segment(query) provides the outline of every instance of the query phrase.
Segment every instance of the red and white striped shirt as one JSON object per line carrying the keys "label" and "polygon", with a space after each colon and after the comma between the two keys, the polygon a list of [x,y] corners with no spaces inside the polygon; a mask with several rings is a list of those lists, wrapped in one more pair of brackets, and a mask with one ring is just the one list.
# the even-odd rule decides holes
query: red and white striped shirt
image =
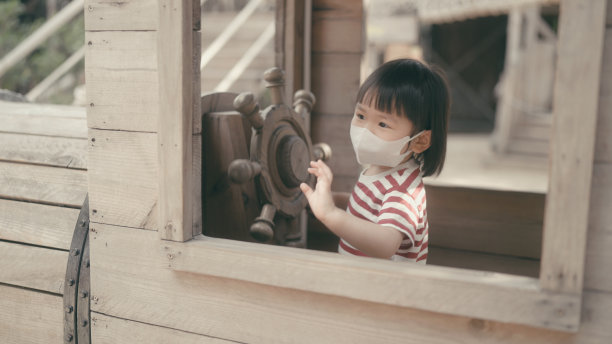
{"label": "red and white striped shirt", "polygon": [[[354,216],[377,224],[393,228],[403,233],[403,240],[398,250],[391,258],[392,260],[417,262],[425,264],[428,251],[428,227],[426,207],[426,196],[419,163],[411,158],[409,161],[385,172],[376,175],[368,176],[362,172],[349,200],[346,211]],[[338,252],[343,254],[367,256],[340,238]]]}

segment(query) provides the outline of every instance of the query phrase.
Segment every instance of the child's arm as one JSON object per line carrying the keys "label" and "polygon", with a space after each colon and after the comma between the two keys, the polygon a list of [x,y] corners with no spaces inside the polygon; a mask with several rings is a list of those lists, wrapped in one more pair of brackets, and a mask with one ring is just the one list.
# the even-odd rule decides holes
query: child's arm
{"label": "child's arm", "polygon": [[317,218],[334,233],[365,254],[372,257],[385,258],[390,258],[398,249],[401,244],[403,237],[400,232],[392,228],[380,225],[355,217],[335,206],[331,191],[331,183],[333,178],[333,174],[327,165],[320,160],[316,162],[311,162],[311,167],[308,172],[315,175],[317,179],[315,190],[312,190],[307,184],[303,183],[299,186],[306,196],[310,205],[312,211]]}

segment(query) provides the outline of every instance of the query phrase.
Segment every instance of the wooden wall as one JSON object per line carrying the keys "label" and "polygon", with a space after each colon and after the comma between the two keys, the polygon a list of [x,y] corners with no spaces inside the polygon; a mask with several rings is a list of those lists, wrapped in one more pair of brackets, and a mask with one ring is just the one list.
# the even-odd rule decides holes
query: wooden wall
{"label": "wooden wall", "polygon": [[[91,218],[92,294],[92,336],[94,343],[131,343],[137,341],[156,343],[175,341],[213,343],[232,341],[255,343],[339,343],[417,343],[606,343],[612,341],[612,279],[609,273],[612,243],[612,215],[608,210],[612,201],[612,140],[608,134],[612,129],[612,69],[604,64],[600,100],[596,158],[594,166],[582,325],[577,335],[522,326],[416,310],[212,276],[174,271],[170,266],[175,254],[181,254],[178,244],[169,244],[159,239],[157,217],[157,188],[159,168],[157,164],[157,67],[156,56],[157,2],[130,0],[119,6],[104,0],[90,0],[86,6],[87,74],[89,142],[89,183]],[[332,145],[335,155],[331,164],[336,174],[335,190],[348,190],[358,170],[348,138],[348,128],[359,80],[359,58],[361,50],[361,1],[314,0],[313,5],[313,64],[312,87],[319,101],[313,119],[314,141],[326,141]],[[609,15],[604,61],[612,59],[612,21]],[[244,261],[234,261],[228,256],[228,269]]]}
{"label": "wooden wall", "polygon": [[0,343],[61,343],[63,336],[63,303],[64,279],[72,235],[81,205],[84,201],[87,187],[86,156],[87,135],[84,109],[64,106],[44,106],[0,101]]}
{"label": "wooden wall", "polygon": [[362,27],[364,19],[362,0],[343,1],[339,0],[313,0],[312,23],[312,91],[318,99],[313,111],[311,128],[313,143],[326,141],[332,148],[333,156],[329,164],[334,174],[333,190],[349,192],[356,181],[360,168],[355,159],[349,135],[350,122],[354,110],[357,91],[359,87],[360,66],[364,40]]}

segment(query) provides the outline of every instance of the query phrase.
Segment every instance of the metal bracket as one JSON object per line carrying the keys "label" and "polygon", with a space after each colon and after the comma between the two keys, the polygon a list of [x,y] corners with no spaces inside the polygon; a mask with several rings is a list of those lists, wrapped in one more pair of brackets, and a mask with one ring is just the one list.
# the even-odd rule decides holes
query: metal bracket
{"label": "metal bracket", "polygon": [[79,214],[73,235],[68,259],[65,279],[63,300],[64,306],[64,343],[74,343],[87,344],[91,343],[90,316],[90,301],[89,246],[88,242],[89,222],[89,212],[88,197],[87,195]]}

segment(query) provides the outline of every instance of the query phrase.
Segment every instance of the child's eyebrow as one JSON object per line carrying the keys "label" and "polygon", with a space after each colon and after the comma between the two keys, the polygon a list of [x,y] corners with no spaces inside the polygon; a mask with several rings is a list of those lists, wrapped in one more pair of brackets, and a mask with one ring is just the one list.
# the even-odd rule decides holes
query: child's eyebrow
{"label": "child's eyebrow", "polygon": [[357,110],[369,113],[369,114],[376,115],[385,119],[389,121],[395,121],[395,119],[392,115],[374,108],[367,108],[363,105],[361,103],[357,103],[356,106]]}

